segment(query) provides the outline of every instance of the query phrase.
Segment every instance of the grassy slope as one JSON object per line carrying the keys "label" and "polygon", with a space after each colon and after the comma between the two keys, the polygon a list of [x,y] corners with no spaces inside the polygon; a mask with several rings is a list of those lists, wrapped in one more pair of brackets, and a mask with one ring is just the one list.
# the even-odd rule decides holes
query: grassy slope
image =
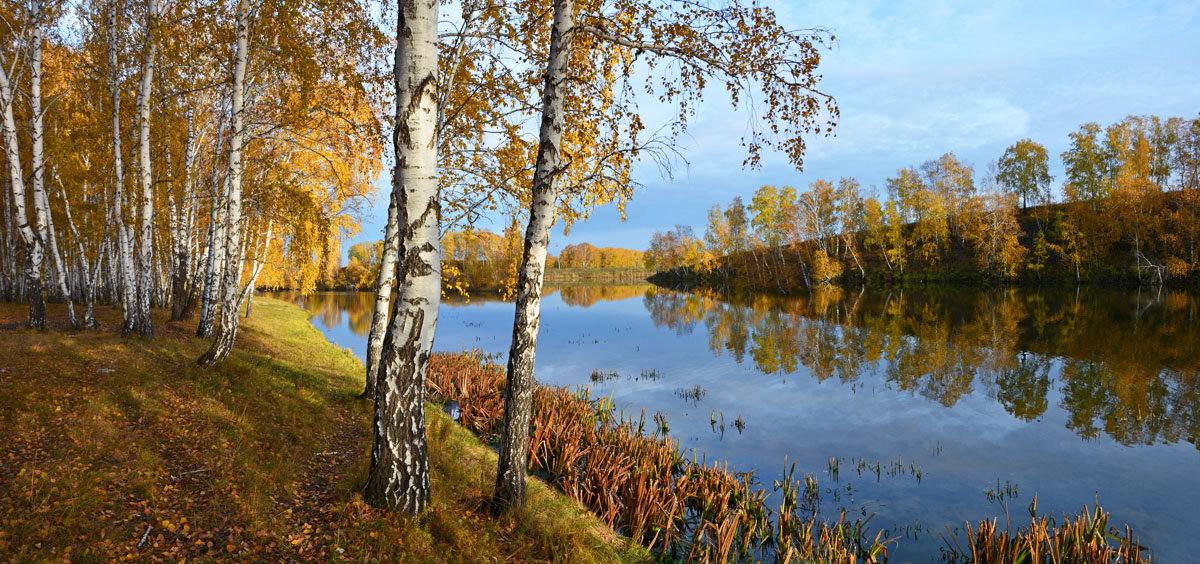
{"label": "grassy slope", "polygon": [[[235,352],[221,369],[203,369],[193,362],[208,344],[192,336],[193,323],[169,323],[156,311],[157,339],[121,338],[117,333],[118,311],[102,307],[98,313],[105,328],[98,332],[32,332],[21,327],[27,311],[20,304],[0,304],[0,464],[0,559],[22,561],[67,558],[77,561],[215,559],[243,561],[316,560],[625,562],[649,560],[643,548],[631,546],[575,503],[536,480],[531,482],[529,511],[523,520],[489,518],[483,504],[494,477],[495,453],[433,407],[427,408],[434,503],[418,522],[404,522],[365,505],[356,493],[366,472],[370,439],[370,406],[353,398],[361,387],[363,366],[351,353],[328,343],[298,307],[263,298],[243,326]],[[60,306],[51,308],[51,323],[63,324]]]}

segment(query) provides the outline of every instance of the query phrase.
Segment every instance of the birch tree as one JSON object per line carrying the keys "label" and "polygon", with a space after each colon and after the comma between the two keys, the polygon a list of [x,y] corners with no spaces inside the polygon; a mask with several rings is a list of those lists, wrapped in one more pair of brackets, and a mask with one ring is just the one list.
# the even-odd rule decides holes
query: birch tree
{"label": "birch tree", "polygon": [[[445,24],[438,35],[437,141],[442,233],[447,233],[462,225],[472,226],[485,212],[503,209],[520,214],[527,196],[524,191],[532,170],[529,160],[534,143],[525,138],[523,124],[539,97],[530,70],[520,63],[535,57],[534,40],[524,11],[534,4],[463,0],[459,21]],[[395,269],[399,230],[391,204],[385,229],[384,248],[377,278],[375,307],[367,342],[365,399],[373,396],[396,276]]]}
{"label": "birch tree", "polygon": [[[764,103],[754,106],[765,127],[752,127],[744,143],[749,153],[744,164],[757,165],[764,147],[780,148],[798,168],[803,165],[804,134],[830,132],[837,114],[831,97],[817,90],[818,45],[827,37],[821,30],[789,31],[777,23],[771,9],[734,3],[718,8],[691,2],[637,2],[622,0],[610,6],[569,0],[555,0],[543,75],[540,128],[522,265],[519,272],[512,342],[509,354],[499,461],[493,504],[497,512],[523,507],[535,355],[540,316],[540,297],[550,231],[561,195],[577,185],[580,191],[603,191],[606,182],[626,182],[630,164],[641,155],[654,155],[638,138],[644,129],[635,103],[631,76],[646,70],[645,89],[680,107],[679,121],[667,130],[668,139],[682,132],[709,79],[724,83],[734,103],[750,103],[753,92],[762,91]],[[564,135],[564,124],[572,112],[595,118],[599,132],[582,144],[578,134]],[[646,68],[635,67],[644,55]]]}
{"label": "birch tree", "polygon": [[145,336],[153,336],[154,332],[150,311],[153,262],[153,228],[154,198],[151,155],[150,150],[150,99],[154,78],[154,67],[157,51],[156,26],[159,13],[159,0],[146,0],[147,13],[145,26],[144,53],[136,103],[137,108],[139,181],[141,189],[141,217],[137,287],[134,305],[133,331]]}
{"label": "birch tree", "polygon": [[1048,155],[1044,146],[1029,139],[1024,139],[1007,148],[999,160],[997,180],[1021,199],[1022,208],[1026,208],[1030,200],[1038,203],[1049,200],[1049,188],[1052,178],[1048,171]]}
{"label": "birch tree", "polygon": [[17,86],[10,73],[16,66],[20,48],[19,43],[13,46],[13,62],[0,60],[0,101],[5,155],[9,172],[9,182],[12,196],[13,220],[24,247],[25,255],[24,277],[30,312],[28,325],[32,328],[46,328],[45,297],[42,274],[42,264],[44,259],[47,212],[43,183],[41,134],[40,79],[43,2],[32,0],[24,10],[25,26],[22,35],[30,35],[27,62],[31,78],[30,104],[33,170],[30,184],[35,224],[31,226],[26,204],[25,177],[19,149],[17,128],[14,114]]}
{"label": "birch tree", "polygon": [[195,190],[193,171],[197,156],[198,145],[195,132],[193,110],[189,107],[186,113],[187,132],[184,148],[183,179],[178,202],[172,204],[172,217],[174,224],[174,243],[171,259],[174,264],[171,292],[172,311],[170,321],[180,321],[186,318],[193,299],[192,244],[196,215]]}
{"label": "birch tree", "polygon": [[[122,331],[127,334],[150,328],[149,308],[171,305],[176,319],[186,315],[194,288],[201,288],[209,257],[214,259],[211,312],[220,311],[218,289],[228,276],[220,256],[229,247],[225,227],[230,89],[227,55],[212,45],[233,45],[234,28],[219,2],[169,2],[160,15],[159,0],[134,3],[88,0],[71,5],[51,0],[0,3],[0,52],[6,85],[0,111],[12,112],[4,140],[7,179],[0,201],[4,222],[0,232],[0,296],[65,301],[69,319],[76,299],[88,305],[82,321],[91,327],[93,303],[106,301],[123,309]],[[275,23],[258,33],[266,45],[257,52],[265,62],[246,77],[246,99],[260,101],[246,117],[242,159],[253,178],[244,192],[241,230],[247,254],[261,253],[265,244],[272,259],[229,263],[241,277],[235,297],[246,294],[245,280],[280,279],[280,271],[311,269],[315,249],[332,248],[337,237],[355,230],[354,216],[380,166],[383,142],[378,137],[380,80],[370,75],[386,38],[376,30],[360,0],[329,1],[314,9],[286,0],[256,5]],[[36,284],[24,280],[25,262],[35,261]],[[277,229],[283,242],[266,246],[265,230]],[[212,249],[196,236],[213,227]],[[17,227],[29,226],[30,253]],[[136,135],[133,144],[123,142],[127,133]],[[13,171],[21,181],[11,189]],[[199,174],[212,164],[214,175]]]}
{"label": "birch tree", "polygon": [[438,67],[437,39],[438,3],[433,0],[401,0],[397,10],[397,39],[394,70],[396,93],[394,143],[396,160],[391,194],[401,228],[398,251],[399,297],[390,327],[386,335],[379,370],[374,411],[374,435],[370,467],[363,496],[373,505],[392,508],[406,515],[419,515],[430,502],[429,469],[424,420],[425,374],[433,340],[441,294],[440,202],[437,165]]}
{"label": "birch tree", "polygon": [[242,191],[243,169],[242,154],[245,130],[245,81],[249,50],[250,0],[239,0],[237,7],[235,50],[232,77],[231,109],[228,170],[227,174],[228,190],[226,207],[224,252],[226,263],[220,287],[220,319],[212,346],[197,361],[204,365],[215,365],[221,363],[231,352],[239,326],[237,305],[242,245]]}
{"label": "birch tree", "polygon": [[389,319],[391,295],[395,287],[395,278],[398,249],[399,212],[394,195],[389,195],[388,216],[383,243],[383,248],[375,293],[375,303],[367,342],[366,369],[364,390],[360,397],[374,399],[379,371],[379,361],[382,354],[384,337]]}
{"label": "birch tree", "polygon": [[31,150],[31,187],[38,229],[45,250],[51,257],[60,297],[66,302],[69,324],[75,328],[79,327],[67,282],[67,273],[58,246],[45,183],[46,171],[45,132],[42,87],[42,65],[48,15],[44,0],[31,0],[29,6],[29,30],[30,38],[27,55],[29,78],[29,126]]}
{"label": "birch tree", "polygon": [[571,54],[569,33],[575,25],[576,7],[574,0],[555,0],[551,35],[542,96],[542,118],[539,131],[539,145],[534,177],[529,221],[525,234],[525,250],[518,280],[515,317],[505,385],[503,423],[493,503],[497,510],[525,507],[525,480],[533,387],[533,364],[540,321],[540,297],[550,231],[558,195],[553,179],[559,172],[565,103],[564,88]]}
{"label": "birch tree", "polygon": [[124,182],[125,184],[120,113],[121,109],[121,86],[120,77],[121,69],[118,56],[118,43],[119,39],[118,18],[121,10],[119,2],[111,2],[108,7],[107,37],[108,41],[107,51],[108,83],[111,108],[111,144],[113,179],[113,194],[109,218],[115,232],[117,257],[116,262],[119,279],[114,283],[119,287],[123,314],[122,335],[132,334],[137,326],[137,282],[134,265],[133,232],[124,220],[125,199]]}

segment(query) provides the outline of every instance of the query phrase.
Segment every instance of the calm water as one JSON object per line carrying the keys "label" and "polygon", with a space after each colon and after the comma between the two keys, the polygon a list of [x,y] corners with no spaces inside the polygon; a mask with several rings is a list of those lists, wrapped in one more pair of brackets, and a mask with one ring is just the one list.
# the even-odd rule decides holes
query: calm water
{"label": "calm water", "polygon": [[[728,298],[642,286],[561,287],[545,297],[536,376],[545,384],[591,387],[629,410],[666,413],[672,437],[709,460],[724,459],[768,484],[790,463],[818,477],[824,493],[821,514],[834,519],[842,507],[859,516],[875,514],[870,524],[904,538],[892,551],[893,561],[936,559],[947,532],[967,521],[1003,515],[1006,503],[1015,523],[1024,523],[1035,494],[1039,513],[1075,511],[1097,500],[1119,521],[1131,524],[1161,562],[1200,562],[1200,301],[1186,293],[1087,289],[1063,291],[824,291],[797,298]],[[476,299],[470,303],[450,302],[441,313],[435,348],[449,351],[475,348],[502,355],[507,352],[513,314],[511,304]],[[373,301],[368,293],[320,293],[298,300],[332,341],[363,356]]]}

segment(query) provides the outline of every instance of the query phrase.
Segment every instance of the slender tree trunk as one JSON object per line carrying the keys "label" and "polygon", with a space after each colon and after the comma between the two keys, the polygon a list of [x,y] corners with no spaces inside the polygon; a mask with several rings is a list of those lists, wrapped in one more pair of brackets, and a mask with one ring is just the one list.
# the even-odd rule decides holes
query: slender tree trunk
{"label": "slender tree trunk", "polygon": [[138,116],[139,144],[138,148],[139,174],[142,201],[141,214],[139,266],[133,331],[145,336],[153,336],[154,332],[150,311],[150,304],[153,287],[153,206],[154,200],[150,151],[150,97],[152,88],[157,44],[155,36],[155,27],[159,9],[159,0],[147,0],[146,42],[141,76],[136,103]]}
{"label": "slender tree trunk", "polygon": [[176,217],[176,229],[174,243],[174,273],[172,281],[172,306],[171,321],[182,321],[185,313],[189,309],[191,293],[189,286],[192,280],[191,255],[193,233],[191,219],[194,215],[194,199],[192,193],[192,171],[196,154],[193,113],[190,107],[186,112],[187,132],[185,143],[184,176],[181,194],[174,217]]}
{"label": "slender tree trunk", "polygon": [[554,0],[554,19],[544,80],[539,145],[533,184],[529,223],[526,231],[522,266],[518,275],[517,299],[504,395],[504,411],[493,508],[498,512],[524,509],[526,496],[526,475],[534,380],[534,367],[540,319],[540,300],[546,256],[556,200],[564,117],[564,93],[561,89],[567,78],[571,39],[568,34],[575,23],[575,0]]}
{"label": "slender tree trunk", "polygon": [[112,215],[112,222],[116,232],[117,269],[119,273],[120,299],[123,311],[122,335],[127,336],[135,330],[137,296],[133,252],[133,232],[125,223],[123,215],[125,206],[124,185],[124,172],[120,123],[121,91],[116,47],[118,39],[117,16],[119,2],[114,2],[110,7],[108,18],[108,70],[109,92],[112,103],[111,119],[112,123],[112,147],[114,174],[114,195]]}
{"label": "slender tree trunk", "polygon": [[[189,174],[185,190],[186,210],[186,233],[187,271],[189,275],[189,304],[185,310],[194,308],[198,277],[197,272],[199,263],[197,253],[200,244],[196,232],[196,224],[198,209],[197,188],[195,179]],[[193,155],[197,150],[193,148]],[[196,158],[193,157],[193,164]]]}
{"label": "slender tree trunk", "polygon": [[0,277],[3,281],[3,298],[7,301],[16,301],[16,281],[17,277],[16,260],[17,249],[16,242],[16,234],[13,229],[13,222],[11,204],[11,188],[0,191],[0,198],[3,202],[3,217],[0,218],[3,222],[3,228],[0,233],[4,240],[4,254],[0,263]]}
{"label": "slender tree trunk", "polygon": [[811,289],[812,285],[807,268],[806,264],[803,257],[803,250],[799,243],[797,246],[797,259],[796,261],[799,267],[804,285],[806,289]]}
{"label": "slender tree trunk", "polygon": [[168,213],[171,236],[171,250],[169,254],[170,298],[171,313],[169,321],[179,321],[186,298],[186,284],[188,280],[188,274],[186,270],[186,264],[179,259],[183,254],[180,249],[184,242],[183,216],[184,212],[180,203],[172,193],[168,191]]}
{"label": "slender tree trunk", "polygon": [[241,273],[243,227],[241,214],[243,170],[242,156],[244,140],[244,92],[249,43],[248,33],[250,0],[240,0],[238,5],[236,46],[231,109],[231,127],[228,176],[230,186],[226,221],[227,233],[225,244],[225,268],[222,282],[220,319],[213,344],[198,360],[200,364],[213,366],[221,363],[232,350],[239,326],[238,303],[238,289]]}
{"label": "slender tree trunk", "polygon": [[257,280],[265,264],[265,257],[270,245],[272,239],[273,225],[273,220],[268,220],[267,228],[262,240],[262,244],[255,244],[252,248],[258,249],[255,255],[250,279],[242,291],[238,303],[239,311],[243,302],[246,304],[245,311],[245,318],[251,317],[252,304]]}
{"label": "slender tree trunk", "polygon": [[390,327],[385,335],[374,405],[374,438],[364,498],[375,506],[392,508],[407,516],[419,515],[430,503],[429,466],[424,421],[425,377],[436,326],[441,290],[440,204],[437,165],[437,72],[438,68],[437,37],[438,2],[431,0],[401,0],[397,12],[397,47],[395,57],[396,115],[393,139],[397,159],[392,188],[402,237],[398,251],[400,289]]}
{"label": "slender tree trunk", "polygon": [[[107,284],[108,302],[111,307],[117,308],[121,307],[121,293],[119,268],[117,264],[118,260],[116,256],[116,242],[112,239],[110,234],[104,244],[104,252],[105,256],[104,265],[107,272]],[[112,206],[106,208],[109,217],[111,221]]]}
{"label": "slender tree trunk", "polygon": [[1140,251],[1140,242],[1137,231],[1135,226],[1134,241],[1134,253],[1135,267],[1139,285],[1142,284],[1142,267],[1141,263],[1142,255]]}
{"label": "slender tree trunk", "polygon": [[390,312],[390,300],[395,284],[395,275],[399,241],[398,236],[399,228],[397,202],[395,196],[389,196],[388,220],[385,230],[384,243],[376,291],[375,303],[367,345],[365,386],[360,398],[374,398],[379,370],[379,363]]}
{"label": "slender tree trunk", "polygon": [[92,330],[97,329],[98,325],[94,317],[94,299],[95,291],[93,278],[90,274],[82,239],[77,229],[71,213],[70,203],[65,190],[60,183],[60,193],[63,200],[65,215],[68,225],[75,243],[75,247],[80,274],[82,278],[83,294],[85,309],[83,322],[85,327]]}
{"label": "slender tree trunk", "polygon": [[14,89],[4,64],[0,61],[0,107],[2,105],[4,149],[9,171],[9,180],[12,198],[15,226],[24,246],[25,253],[24,280],[30,311],[28,325],[32,328],[42,329],[46,327],[45,299],[42,280],[43,243],[38,233],[30,226],[27,212],[24,179],[17,140],[18,136],[13,112],[15,103]]}
{"label": "slender tree trunk", "polygon": [[152,285],[152,306],[162,308],[168,307],[169,289],[170,276],[168,271],[172,256],[170,252],[162,252],[168,248],[168,242],[172,237],[170,232],[159,232],[153,239],[160,255],[165,255],[168,260],[163,260],[152,255],[151,264],[153,268]]}
{"label": "slender tree trunk", "polygon": [[0,190],[0,207],[3,211],[0,220],[4,223],[0,230],[0,299],[7,301],[14,301],[13,288],[14,270],[12,266],[15,258],[15,252],[14,235],[11,228],[10,189]]}
{"label": "slender tree trunk", "polygon": [[44,34],[42,18],[44,7],[42,0],[33,0],[30,4],[30,44],[27,58],[30,81],[29,99],[30,111],[31,164],[31,185],[37,225],[44,248],[50,252],[56,274],[57,285],[62,297],[67,303],[69,321],[72,327],[79,328],[67,283],[67,275],[55,238],[48,200],[45,188],[44,116],[42,105],[41,82]]}
{"label": "slender tree trunk", "polygon": [[59,291],[67,306],[68,319],[72,327],[79,328],[79,324],[74,311],[73,296],[69,286],[69,271],[59,249],[55,225],[47,200],[48,196],[44,191],[42,196],[46,226],[43,239],[47,242],[46,249],[49,254],[57,274],[56,279]]}
{"label": "slender tree trunk", "polygon": [[861,262],[854,234],[852,231],[843,234],[843,240],[847,252],[851,255],[860,274],[860,275],[864,281],[866,280],[865,271]]}
{"label": "slender tree trunk", "polygon": [[208,248],[206,252],[206,265],[203,294],[201,300],[199,320],[197,328],[197,336],[206,338],[211,337],[216,313],[216,302],[219,298],[218,289],[225,262],[225,230],[227,202],[230,192],[229,178],[225,177],[223,189],[217,189],[217,175],[214,173],[214,196],[211,209],[208,236]]}

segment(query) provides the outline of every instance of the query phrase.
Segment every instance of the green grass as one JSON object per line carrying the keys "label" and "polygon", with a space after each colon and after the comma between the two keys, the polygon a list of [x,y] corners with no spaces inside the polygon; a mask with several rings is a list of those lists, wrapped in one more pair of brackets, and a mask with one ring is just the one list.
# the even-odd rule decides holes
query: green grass
{"label": "green grass", "polygon": [[[411,523],[366,505],[358,494],[369,462],[371,405],[353,398],[362,386],[363,365],[354,355],[327,342],[301,309],[287,303],[263,298],[255,303],[255,317],[244,321],[234,353],[218,370],[199,367],[193,362],[209,344],[192,336],[194,323],[169,323],[156,311],[156,339],[121,338],[116,330],[121,313],[108,307],[98,308],[101,332],[32,331],[22,328],[26,309],[20,304],[0,304],[0,442],[0,559],[17,561],[210,560],[253,561],[302,560],[491,562],[496,561],[624,562],[649,560],[648,552],[614,533],[574,501],[533,479],[524,518],[490,518],[484,505],[492,486],[496,453],[431,406],[427,410],[433,501],[430,511]],[[51,325],[65,325],[63,307],[51,307]]]}

